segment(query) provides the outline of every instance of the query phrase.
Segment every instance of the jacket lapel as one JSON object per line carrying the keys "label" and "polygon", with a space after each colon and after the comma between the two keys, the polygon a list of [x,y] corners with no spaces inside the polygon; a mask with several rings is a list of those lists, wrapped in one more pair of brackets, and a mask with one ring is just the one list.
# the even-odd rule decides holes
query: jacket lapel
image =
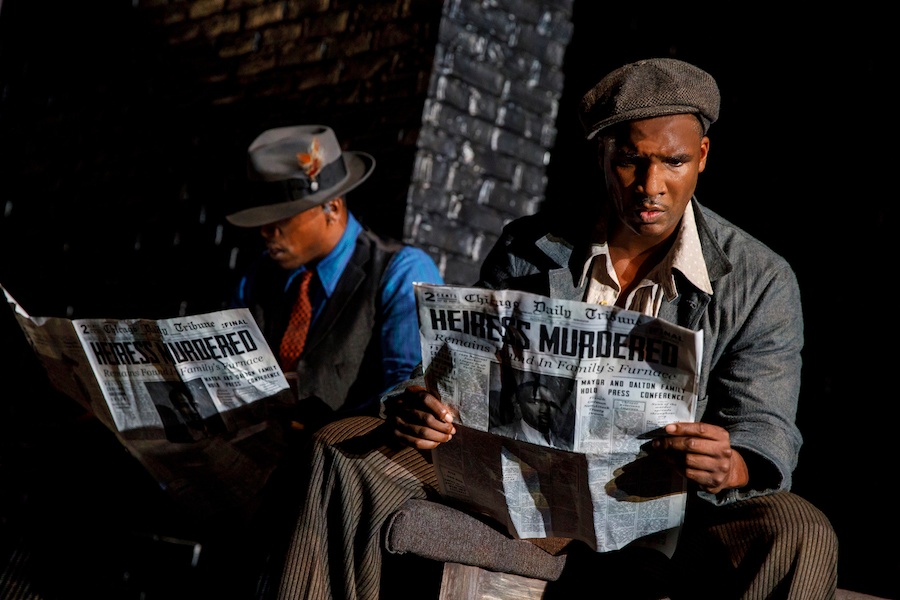
{"label": "jacket lapel", "polygon": [[581,265],[576,264],[583,253],[575,252],[575,246],[563,239],[548,233],[536,241],[536,246],[557,264],[566,266],[548,270],[548,280],[549,296],[570,300],[579,300],[583,299],[587,281],[578,281],[581,277]]}
{"label": "jacket lapel", "polygon": [[[712,298],[707,294],[697,289],[686,279],[677,274],[677,286],[679,293],[674,301],[664,303],[660,308],[659,317],[673,323],[696,331],[699,327],[702,316]],[[704,261],[706,265],[710,280],[714,286],[716,281],[733,269],[732,265],[716,239],[702,212],[700,205],[694,197],[691,204],[693,210]]]}

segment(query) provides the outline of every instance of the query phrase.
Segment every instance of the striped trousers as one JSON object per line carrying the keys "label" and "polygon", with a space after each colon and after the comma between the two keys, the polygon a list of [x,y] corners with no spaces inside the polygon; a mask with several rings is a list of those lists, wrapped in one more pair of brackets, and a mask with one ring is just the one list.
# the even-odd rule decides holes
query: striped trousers
{"label": "striped trousers", "polygon": [[[825,514],[797,495],[784,492],[717,507],[698,499],[689,502],[677,550],[671,560],[664,560],[656,572],[660,580],[644,587],[642,578],[627,578],[628,570],[619,567],[632,556],[627,551],[572,554],[560,582],[548,587],[548,596],[555,587],[564,598],[566,582],[574,582],[575,589],[596,588],[598,597],[625,597],[609,593],[615,588],[628,591],[628,597],[638,597],[637,588],[664,589],[672,599],[749,599],[831,600],[835,595],[837,579],[837,538]],[[372,417],[352,417],[326,425],[313,436],[309,449],[308,487],[288,545],[277,593],[278,600],[377,600],[382,586],[383,527],[389,516],[409,498],[438,498],[435,474],[427,453],[393,444],[382,420]],[[435,539],[440,540],[441,523],[435,523]]]}

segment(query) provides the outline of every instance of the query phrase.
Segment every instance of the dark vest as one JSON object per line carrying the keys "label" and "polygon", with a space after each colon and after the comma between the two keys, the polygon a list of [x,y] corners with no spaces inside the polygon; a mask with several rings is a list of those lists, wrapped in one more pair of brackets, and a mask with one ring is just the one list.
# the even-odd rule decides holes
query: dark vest
{"label": "dark vest", "polygon": [[[303,354],[296,369],[298,376],[298,402],[295,406],[275,405],[274,410],[287,412],[290,419],[297,420],[315,428],[328,421],[351,414],[378,414],[378,400],[384,386],[381,345],[380,294],[382,277],[393,257],[403,246],[397,242],[383,239],[364,229],[357,238],[353,254],[338,282],[333,294],[310,329]],[[258,266],[249,306],[270,346],[276,354],[291,310],[294,293],[283,293],[285,272],[269,260]]]}

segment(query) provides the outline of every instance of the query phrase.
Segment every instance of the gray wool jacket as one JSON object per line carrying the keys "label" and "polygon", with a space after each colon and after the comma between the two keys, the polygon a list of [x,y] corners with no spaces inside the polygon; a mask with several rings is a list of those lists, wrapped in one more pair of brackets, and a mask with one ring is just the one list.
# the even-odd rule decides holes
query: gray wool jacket
{"label": "gray wool jacket", "polygon": [[[803,346],[803,317],[796,274],[786,260],[755,238],[693,199],[692,204],[713,294],[705,294],[676,272],[678,298],[662,304],[658,317],[694,331],[703,330],[703,355],[700,371],[697,419],[727,428],[732,446],[740,450],[750,471],[750,483],[745,489],[729,490],[716,495],[697,490],[698,494],[710,503],[723,504],[763,494],[790,490],[791,478],[803,440],[795,422],[800,388],[801,350]],[[535,214],[509,223],[482,264],[478,287],[521,290],[569,300],[583,300],[588,280],[580,281],[590,235],[587,228],[570,222],[554,221]]]}
{"label": "gray wool jacket", "polygon": [[[738,449],[747,462],[751,480],[747,487],[714,495],[698,490],[697,495],[713,504],[725,504],[759,495],[789,490],[803,439],[795,423],[800,385],[803,324],[799,286],[794,272],[786,260],[755,238],[693,199],[692,204],[704,257],[714,294],[705,294],[676,272],[678,295],[672,302],[663,302],[658,317],[703,334],[703,352],[700,375],[697,414],[699,420],[727,428],[732,446]],[[588,279],[581,281],[583,262],[590,239],[588,225],[550,219],[539,214],[520,218],[508,224],[482,264],[480,279],[474,286],[492,289],[516,289],[557,298],[583,300]]]}

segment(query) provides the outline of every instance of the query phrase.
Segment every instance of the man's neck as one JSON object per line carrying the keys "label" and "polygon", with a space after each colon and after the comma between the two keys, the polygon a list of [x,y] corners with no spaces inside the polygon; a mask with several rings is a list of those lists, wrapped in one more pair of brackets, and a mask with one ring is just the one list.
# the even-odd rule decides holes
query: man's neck
{"label": "man's neck", "polygon": [[621,288],[619,298],[624,301],[633,286],[639,284],[643,279],[667,254],[677,236],[677,228],[669,233],[667,237],[659,239],[642,237],[629,230],[614,219],[609,224],[608,248],[611,261]]}

